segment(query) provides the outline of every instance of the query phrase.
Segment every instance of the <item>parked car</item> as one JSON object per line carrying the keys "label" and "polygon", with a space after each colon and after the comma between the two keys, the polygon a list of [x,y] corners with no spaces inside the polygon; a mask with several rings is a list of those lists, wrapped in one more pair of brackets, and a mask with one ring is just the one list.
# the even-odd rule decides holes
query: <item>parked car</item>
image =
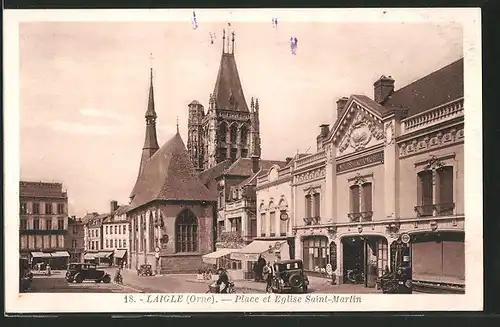
{"label": "parked car", "polygon": [[413,283],[412,282],[412,273],[410,253],[410,249],[408,245],[398,243],[395,249],[394,258],[392,266],[392,269],[379,278],[378,283],[384,294],[412,294]]}
{"label": "parked car", "polygon": [[106,283],[111,283],[111,276],[103,270],[97,269],[97,265],[88,263],[72,263],[68,265],[68,269],[66,273],[66,281],[69,283],[75,282],[77,283],[81,283],[86,280],[94,281],[97,283],[101,282]]}
{"label": "parked car", "polygon": [[309,281],[303,270],[303,264],[302,260],[287,260],[283,261],[274,263],[274,278],[271,287],[272,292],[275,293],[291,292],[292,293],[307,293]]}
{"label": "parked car", "polygon": [[140,276],[153,276],[153,272],[151,264],[142,264],[137,270],[137,275]]}

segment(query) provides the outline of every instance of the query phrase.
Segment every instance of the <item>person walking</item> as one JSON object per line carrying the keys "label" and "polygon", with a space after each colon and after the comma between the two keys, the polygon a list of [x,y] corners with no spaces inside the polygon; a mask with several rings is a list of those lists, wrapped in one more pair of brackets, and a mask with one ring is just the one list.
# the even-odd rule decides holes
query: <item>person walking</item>
{"label": "person walking", "polygon": [[274,271],[270,261],[269,261],[263,270],[263,275],[266,282],[266,293],[267,293],[271,292],[272,288],[272,284],[274,273]]}

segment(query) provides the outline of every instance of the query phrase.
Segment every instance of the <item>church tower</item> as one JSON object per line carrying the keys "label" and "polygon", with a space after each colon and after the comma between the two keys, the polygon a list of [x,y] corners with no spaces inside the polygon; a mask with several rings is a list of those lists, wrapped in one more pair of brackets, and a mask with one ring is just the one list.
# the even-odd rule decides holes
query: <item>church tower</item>
{"label": "church tower", "polygon": [[[208,169],[226,160],[235,161],[239,158],[246,158],[252,156],[260,156],[260,137],[258,111],[258,99],[256,103],[257,111],[252,103],[250,110],[246,102],[238,72],[234,54],[235,44],[234,32],[226,36],[226,30],[223,30],[222,45],[222,54],[213,92],[209,97],[208,112],[203,117],[200,129],[195,125],[200,116],[199,109],[195,109],[190,103],[189,108],[190,112],[189,129],[189,139],[195,140],[194,134],[201,135],[201,142],[194,141],[192,147],[187,146],[194,164],[199,169]],[[198,157],[201,153],[201,166]]]}
{"label": "church tower", "polygon": [[[142,151],[138,175],[137,180],[139,177],[143,171],[147,160],[159,149],[157,138],[156,127],[156,121],[157,115],[155,111],[154,98],[153,75],[153,71],[151,67],[150,72],[150,80],[149,93],[148,104],[147,109],[145,115],[146,124],[146,128],[145,139]],[[130,197],[131,201],[135,195],[135,185]]]}
{"label": "church tower", "polygon": [[203,126],[202,124],[204,116],[204,108],[198,101],[194,100],[189,104],[188,133],[187,148],[192,162],[196,170],[199,171],[203,170],[203,155],[204,151],[203,140]]}

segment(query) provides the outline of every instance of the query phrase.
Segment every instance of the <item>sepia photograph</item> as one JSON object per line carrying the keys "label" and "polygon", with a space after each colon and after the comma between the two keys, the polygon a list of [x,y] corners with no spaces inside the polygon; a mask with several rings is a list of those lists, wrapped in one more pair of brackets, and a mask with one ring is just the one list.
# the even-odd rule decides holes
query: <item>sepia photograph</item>
{"label": "sepia photograph", "polygon": [[254,311],[482,310],[482,202],[480,9],[427,9],[231,10],[161,10],[128,12],[110,11],[7,11],[6,24],[13,27],[3,44],[11,48],[6,57],[6,123],[5,129],[7,217],[5,236],[7,301],[14,312],[129,311]]}

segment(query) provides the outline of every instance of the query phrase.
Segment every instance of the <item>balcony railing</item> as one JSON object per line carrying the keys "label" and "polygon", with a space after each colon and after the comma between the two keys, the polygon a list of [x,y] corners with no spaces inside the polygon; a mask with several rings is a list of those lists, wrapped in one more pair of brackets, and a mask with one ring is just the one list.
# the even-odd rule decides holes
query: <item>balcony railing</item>
{"label": "balcony railing", "polygon": [[443,216],[452,215],[455,208],[455,203],[444,203],[442,204],[435,204],[415,206],[414,210],[417,213],[417,217],[436,216]]}
{"label": "balcony railing", "polygon": [[304,217],[303,219],[306,225],[318,225],[320,221],[320,217],[318,216],[314,216],[316,217]]}
{"label": "balcony railing", "polygon": [[373,211],[366,211],[364,212],[356,212],[348,213],[348,217],[350,222],[363,222],[372,221],[373,213]]}

